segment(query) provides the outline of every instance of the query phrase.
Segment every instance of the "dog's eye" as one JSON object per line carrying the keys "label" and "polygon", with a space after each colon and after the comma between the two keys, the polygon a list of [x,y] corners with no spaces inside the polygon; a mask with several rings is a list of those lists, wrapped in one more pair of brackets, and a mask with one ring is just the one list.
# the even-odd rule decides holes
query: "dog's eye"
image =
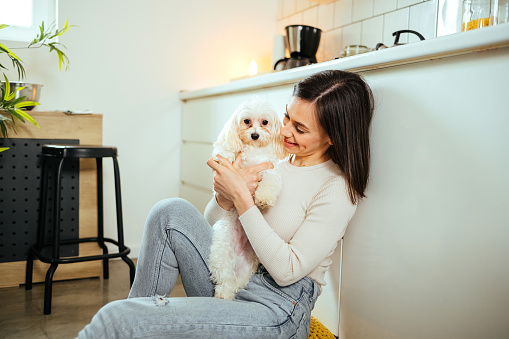
{"label": "dog's eye", "polygon": [[263,125],[267,125],[268,123],[268,121],[267,120],[263,120],[262,123]]}
{"label": "dog's eye", "polygon": [[250,124],[250,119],[245,119],[244,122],[246,124]]}

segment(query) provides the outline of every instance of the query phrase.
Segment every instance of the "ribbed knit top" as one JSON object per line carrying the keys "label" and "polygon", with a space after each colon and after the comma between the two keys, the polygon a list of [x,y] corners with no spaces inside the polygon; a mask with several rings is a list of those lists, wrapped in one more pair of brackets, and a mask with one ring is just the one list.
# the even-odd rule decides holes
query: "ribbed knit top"
{"label": "ribbed knit top", "polygon": [[[295,167],[285,160],[278,163],[275,167],[282,173],[283,189],[274,206],[260,210],[254,206],[241,215],[239,219],[258,258],[277,283],[281,286],[287,286],[307,276],[314,280],[321,286],[325,285],[324,276],[332,262],[331,257],[348,224],[357,209],[350,201],[345,181],[336,165],[330,160],[314,166],[306,167]],[[206,207],[205,216],[211,226],[227,212],[218,205],[214,197]]]}

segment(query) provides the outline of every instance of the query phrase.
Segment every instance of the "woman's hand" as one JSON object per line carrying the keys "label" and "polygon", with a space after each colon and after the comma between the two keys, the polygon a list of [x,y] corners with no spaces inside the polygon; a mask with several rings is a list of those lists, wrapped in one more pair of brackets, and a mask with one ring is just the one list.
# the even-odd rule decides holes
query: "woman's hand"
{"label": "woman's hand", "polygon": [[217,154],[218,162],[210,158],[207,163],[212,169],[216,171],[214,178],[214,190],[217,192],[216,197],[219,205],[224,209],[228,210],[232,208],[232,202],[239,214],[241,214],[254,205],[252,197],[254,194],[258,185],[262,178],[261,171],[273,168],[272,163],[266,162],[247,168],[241,169],[240,166],[242,161],[240,153],[233,164],[223,157]]}

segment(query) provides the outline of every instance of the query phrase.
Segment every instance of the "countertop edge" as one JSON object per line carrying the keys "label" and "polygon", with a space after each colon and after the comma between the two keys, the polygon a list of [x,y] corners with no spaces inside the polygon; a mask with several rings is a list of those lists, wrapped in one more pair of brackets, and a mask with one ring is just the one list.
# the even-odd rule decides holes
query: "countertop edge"
{"label": "countertop edge", "polygon": [[236,80],[226,84],[190,91],[182,91],[179,95],[180,100],[185,101],[199,98],[245,91],[293,83],[314,73],[327,69],[337,69],[357,72],[394,66],[434,59],[443,58],[469,53],[493,49],[509,46],[509,24],[503,24],[498,26],[493,26],[461,33],[457,33],[419,42],[367,53],[341,59],[332,60],[312,65],[273,73],[264,74],[240,80]]}

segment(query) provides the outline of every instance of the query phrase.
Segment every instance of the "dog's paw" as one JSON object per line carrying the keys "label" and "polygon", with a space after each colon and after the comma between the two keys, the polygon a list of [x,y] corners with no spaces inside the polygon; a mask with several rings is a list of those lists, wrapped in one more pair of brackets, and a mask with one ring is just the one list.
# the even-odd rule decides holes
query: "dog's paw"
{"label": "dog's paw", "polygon": [[235,296],[235,291],[231,289],[221,285],[217,285],[215,289],[215,293],[214,297],[217,298],[227,300],[234,300]]}
{"label": "dog's paw", "polygon": [[256,206],[261,209],[272,206],[274,205],[275,201],[272,197],[266,196],[257,191],[255,192],[254,201]]}

